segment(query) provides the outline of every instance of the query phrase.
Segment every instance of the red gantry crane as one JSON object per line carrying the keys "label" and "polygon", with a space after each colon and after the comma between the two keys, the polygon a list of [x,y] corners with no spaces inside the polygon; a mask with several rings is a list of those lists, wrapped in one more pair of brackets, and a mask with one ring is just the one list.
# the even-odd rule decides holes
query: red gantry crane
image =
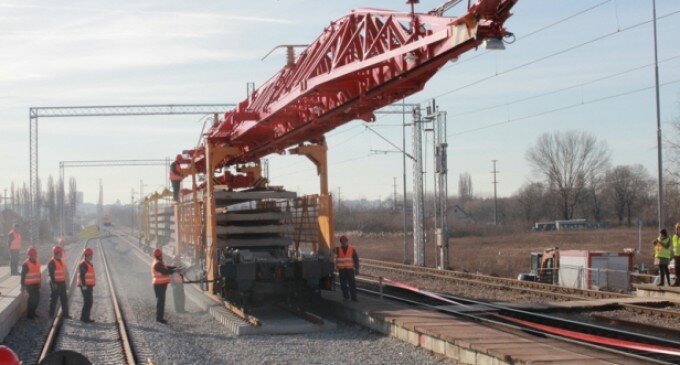
{"label": "red gantry crane", "polygon": [[[467,12],[459,17],[443,16],[444,11],[462,0],[451,0],[429,13],[415,13],[413,7],[417,0],[410,0],[411,13],[368,8],[357,9],[328,25],[319,37],[295,57],[290,46],[287,65],[230,111],[216,118],[213,124],[202,136],[198,147],[186,152],[182,161],[184,172],[192,175],[192,197],[186,196],[176,212],[180,225],[178,235],[198,252],[204,252],[207,278],[212,282],[221,275],[218,271],[224,253],[235,252],[234,239],[229,244],[228,234],[245,229],[220,227],[229,218],[216,216],[227,213],[225,199],[233,199],[238,189],[265,188],[267,183],[261,174],[260,159],[269,154],[287,152],[306,156],[316,165],[320,180],[320,193],[315,199],[320,240],[316,254],[328,256],[333,245],[332,204],[328,191],[325,133],[355,119],[373,121],[376,110],[422,90],[426,82],[449,61],[456,59],[465,52],[478,47],[485,41],[498,44],[504,37],[512,35],[503,26],[517,0],[480,0],[468,5]],[[197,184],[196,174],[206,174],[205,184]],[[213,293],[219,291],[211,285]]]}

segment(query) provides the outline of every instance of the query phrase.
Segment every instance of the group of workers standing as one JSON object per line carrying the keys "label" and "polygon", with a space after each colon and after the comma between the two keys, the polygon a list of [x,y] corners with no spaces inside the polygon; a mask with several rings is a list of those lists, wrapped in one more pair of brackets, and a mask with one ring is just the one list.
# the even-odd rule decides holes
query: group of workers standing
{"label": "group of workers standing", "polygon": [[669,265],[671,260],[673,258],[676,275],[676,281],[671,285],[677,287],[680,286],[680,278],[678,278],[678,271],[680,268],[680,222],[675,225],[675,231],[672,237],[669,236],[666,229],[662,229],[659,236],[653,241],[655,256],[655,263],[658,267],[660,280],[659,286],[665,286],[667,281],[669,286],[671,286]]}
{"label": "group of workers standing", "polygon": [[[21,271],[17,269],[22,244],[21,235],[18,230],[19,226],[15,224],[9,234],[8,244],[10,248],[11,255],[10,270],[12,275],[20,275],[21,291],[27,293],[27,318],[32,319],[37,317],[36,311],[40,301],[40,290],[42,282],[41,264],[38,258],[38,250],[34,247],[29,247],[26,253],[28,257],[21,266]],[[164,318],[165,304],[165,298],[168,284],[172,284],[176,313],[185,313],[185,300],[182,275],[179,268],[181,264],[180,257],[176,256],[172,266],[165,265],[163,261],[163,252],[157,248],[154,252],[154,260],[151,266],[152,282],[157,303],[156,308],[156,320],[161,323],[168,323]],[[65,318],[70,318],[67,293],[69,276],[66,268],[64,244],[66,240],[62,237],[52,250],[53,255],[47,266],[50,282],[51,293],[49,307],[49,316],[54,317],[58,302],[62,307],[62,313]],[[91,312],[93,304],[93,294],[96,283],[96,275],[93,263],[93,249],[88,247],[83,250],[82,259],[78,265],[76,276],[77,285],[82,293],[83,303],[80,320],[85,323],[92,323]]]}

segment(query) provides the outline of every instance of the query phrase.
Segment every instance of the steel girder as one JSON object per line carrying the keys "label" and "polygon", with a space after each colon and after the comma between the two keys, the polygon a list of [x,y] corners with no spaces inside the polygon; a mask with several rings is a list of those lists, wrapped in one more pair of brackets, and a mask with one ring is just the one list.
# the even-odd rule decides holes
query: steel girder
{"label": "steel girder", "polygon": [[[429,14],[416,14],[374,9],[357,9],[330,24],[317,39],[300,54],[292,65],[287,65],[232,110],[224,114],[203,136],[203,147],[207,139],[214,144],[223,144],[239,148],[241,153],[216,163],[217,167],[256,161],[260,158],[274,152],[282,153],[286,148],[308,141],[321,142],[325,133],[354,119],[374,120],[374,111],[421,90],[425,84],[446,62],[479,45],[486,39],[504,37],[506,33],[503,24],[517,0],[478,0],[465,15],[456,18]],[[190,152],[199,170],[204,173],[204,147]]]}

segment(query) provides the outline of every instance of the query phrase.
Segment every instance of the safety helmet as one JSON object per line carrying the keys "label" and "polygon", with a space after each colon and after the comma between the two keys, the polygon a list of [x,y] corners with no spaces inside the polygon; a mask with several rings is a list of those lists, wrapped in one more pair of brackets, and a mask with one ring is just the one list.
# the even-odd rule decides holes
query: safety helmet
{"label": "safety helmet", "polygon": [[93,252],[92,248],[88,248],[90,247],[86,248],[85,248],[83,252],[83,255],[90,256],[94,255],[93,254]]}
{"label": "safety helmet", "polygon": [[184,157],[180,154],[179,153],[176,157],[176,160],[182,160],[183,158]]}
{"label": "safety helmet", "polygon": [[163,252],[162,251],[160,248],[156,248],[153,252],[153,256],[157,258],[162,257]]}
{"label": "safety helmet", "polygon": [[37,254],[37,249],[34,247],[32,246],[28,248],[27,252],[28,256],[36,256]]}
{"label": "safety helmet", "polygon": [[675,226],[676,230],[678,228],[680,228],[680,222],[679,222],[678,223],[677,222]]}
{"label": "safety helmet", "polygon": [[19,224],[18,223],[14,223],[13,226],[13,228],[18,228],[19,226]]}
{"label": "safety helmet", "polygon": [[60,246],[54,246],[53,249],[53,254],[63,254],[63,248]]}
{"label": "safety helmet", "polygon": [[342,243],[348,242],[348,238],[344,235],[342,235],[339,240],[340,240],[341,244]]}
{"label": "safety helmet", "polygon": [[21,362],[19,358],[14,351],[12,351],[9,347],[2,345],[0,345],[0,364],[13,365],[21,365]]}

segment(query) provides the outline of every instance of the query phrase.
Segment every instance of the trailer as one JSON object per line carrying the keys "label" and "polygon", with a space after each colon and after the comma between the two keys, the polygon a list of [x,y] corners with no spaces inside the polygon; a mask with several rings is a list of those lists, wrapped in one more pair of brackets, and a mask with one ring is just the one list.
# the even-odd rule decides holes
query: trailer
{"label": "trailer", "polygon": [[558,281],[559,285],[583,289],[591,289],[624,292],[628,291],[630,287],[630,274],[633,268],[633,252],[613,252],[578,250],[561,250],[559,258],[559,276]]}

